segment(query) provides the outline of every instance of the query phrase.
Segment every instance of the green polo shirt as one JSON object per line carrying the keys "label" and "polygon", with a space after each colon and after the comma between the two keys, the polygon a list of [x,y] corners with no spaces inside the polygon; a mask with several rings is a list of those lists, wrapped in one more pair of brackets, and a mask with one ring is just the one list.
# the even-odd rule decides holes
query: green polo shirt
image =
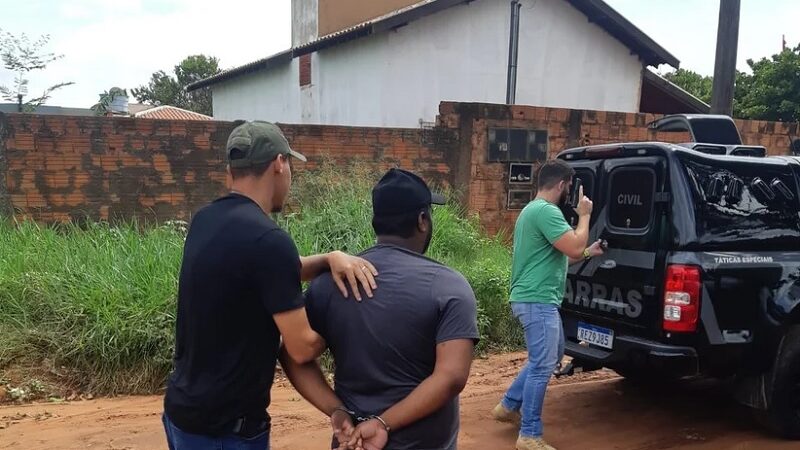
{"label": "green polo shirt", "polygon": [[568,258],[553,246],[555,242],[572,229],[566,221],[560,208],[542,199],[536,199],[523,209],[515,224],[511,284],[511,302],[522,302],[545,303],[560,305],[564,296],[568,263]]}

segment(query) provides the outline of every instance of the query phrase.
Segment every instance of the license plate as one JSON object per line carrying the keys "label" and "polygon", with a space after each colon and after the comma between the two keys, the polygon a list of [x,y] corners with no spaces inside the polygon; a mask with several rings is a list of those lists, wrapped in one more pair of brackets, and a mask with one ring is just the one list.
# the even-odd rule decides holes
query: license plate
{"label": "license plate", "polygon": [[577,339],[580,341],[584,341],[588,343],[609,349],[613,349],[613,330],[583,323],[582,322],[578,324],[577,333]]}

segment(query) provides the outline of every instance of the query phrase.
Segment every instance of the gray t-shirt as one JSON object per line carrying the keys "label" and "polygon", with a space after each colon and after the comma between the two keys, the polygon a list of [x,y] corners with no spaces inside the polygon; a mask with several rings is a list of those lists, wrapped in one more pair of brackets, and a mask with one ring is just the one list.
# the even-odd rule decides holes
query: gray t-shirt
{"label": "gray t-shirt", "polygon": [[[478,339],[476,299],[470,285],[459,273],[421,255],[396,246],[378,245],[361,254],[378,269],[378,287],[372,300],[365,297],[363,303],[343,298],[328,273],[313,281],[306,294],[306,306],[311,326],[325,338],[335,360],[335,391],[346,407],[364,415],[380,414],[407,396],[425,379],[433,373],[437,344],[454,339]],[[405,428],[392,432],[386,449],[455,449],[459,427],[459,399],[455,396],[449,403],[431,415]]]}

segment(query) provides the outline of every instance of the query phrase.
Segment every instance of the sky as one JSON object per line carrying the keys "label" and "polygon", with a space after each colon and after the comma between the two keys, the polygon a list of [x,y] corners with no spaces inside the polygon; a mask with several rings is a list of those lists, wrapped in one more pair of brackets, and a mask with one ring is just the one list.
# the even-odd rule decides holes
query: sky
{"label": "sky", "polygon": [[[97,101],[100,93],[114,86],[130,89],[147,83],[152,73],[161,69],[168,72],[185,56],[201,53],[218,57],[222,68],[230,68],[256,60],[288,48],[291,41],[291,23],[290,0],[0,0],[0,29],[15,34],[25,33],[34,38],[44,34],[52,36],[47,50],[65,56],[44,70],[30,74],[31,95],[64,80],[77,83],[55,93],[48,105],[88,108]],[[719,0],[605,0],[614,8],[681,61],[681,67],[709,75],[713,73]],[[767,57],[780,51],[782,34],[792,47],[800,41],[800,0],[742,0],[738,56],[738,69],[746,70],[746,59]],[[14,75],[0,66],[0,84],[10,85]],[[671,68],[663,65],[659,70],[663,72]]]}

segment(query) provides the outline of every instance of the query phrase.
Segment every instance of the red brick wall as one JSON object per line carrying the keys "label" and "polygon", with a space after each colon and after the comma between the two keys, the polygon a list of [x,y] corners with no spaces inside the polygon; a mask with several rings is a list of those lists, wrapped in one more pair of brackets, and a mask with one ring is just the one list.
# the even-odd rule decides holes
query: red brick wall
{"label": "red brick wall", "polygon": [[[539,107],[457,103],[443,102],[440,107],[439,125],[459,131],[461,159],[454,165],[457,169],[453,175],[454,182],[460,188],[468,210],[479,215],[482,225],[491,233],[511,230],[520,211],[507,210],[509,163],[488,162],[488,128],[493,127],[547,130],[549,142],[548,152],[550,159],[561,151],[571,147],[619,142],[643,141],[690,142],[688,133],[656,133],[645,126],[658,117],[651,114],[642,114],[573,110]],[[737,124],[745,144],[762,145],[768,148],[770,154],[785,154],[789,152],[790,136],[797,136],[797,124],[738,120]]]}
{"label": "red brick wall", "polygon": [[[228,122],[166,121],[126,118],[99,118],[0,114],[0,210],[13,211],[18,218],[30,218],[47,222],[84,219],[111,220],[135,217],[146,220],[189,219],[192,213],[227,190],[223,147],[234,124]],[[376,172],[397,166],[416,170],[433,182],[448,184],[450,172],[440,145],[426,143],[422,130],[281,125],[292,146],[309,157],[309,163],[295,165],[297,171],[313,169],[325,154],[339,160],[359,159],[373,165]]]}
{"label": "red brick wall", "polygon": [[[228,122],[191,122],[122,118],[98,118],[0,114],[0,213],[13,211],[19,216],[50,222],[86,218],[108,220],[135,217],[151,220],[188,219],[193,212],[225,191],[224,146],[233,124]],[[540,129],[548,131],[550,158],[568,147],[626,141],[689,141],[688,136],[674,133],[653,133],[645,125],[657,117],[650,114],[633,114],[503,105],[442,103],[436,129],[403,129],[294,125],[281,125],[292,146],[309,157],[310,163],[294,165],[298,171],[313,170],[325,156],[338,161],[357,159],[373,166],[377,174],[392,166],[414,170],[431,182],[455,187],[468,211],[478,214],[484,227],[492,233],[511,229],[519,212],[507,210],[508,163],[488,163],[488,127]],[[758,121],[736,121],[744,142],[766,146],[771,154],[787,154],[791,136],[797,136],[799,125]]]}

